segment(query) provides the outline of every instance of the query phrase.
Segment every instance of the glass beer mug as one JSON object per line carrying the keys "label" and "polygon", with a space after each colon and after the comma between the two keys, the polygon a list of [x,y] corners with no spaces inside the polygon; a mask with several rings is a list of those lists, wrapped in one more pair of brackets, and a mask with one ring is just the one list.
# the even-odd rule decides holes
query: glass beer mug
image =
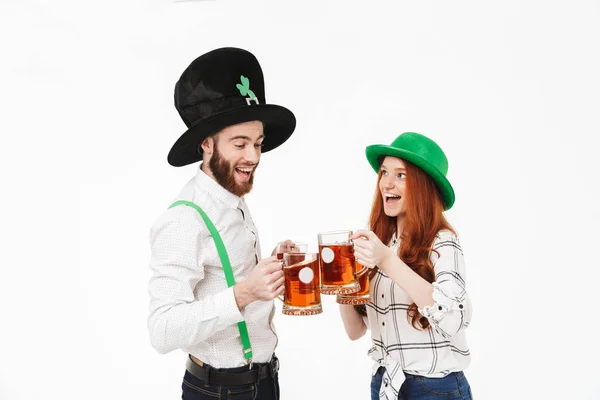
{"label": "glass beer mug", "polygon": [[283,254],[287,252],[306,253],[308,247],[306,243],[299,242],[295,242],[291,245],[286,242],[279,242],[276,246],[276,255],[278,260],[283,260]]}
{"label": "glass beer mug", "polygon": [[356,261],[355,262],[358,269],[359,265],[362,269],[358,276],[358,280],[360,288],[358,292],[347,294],[342,294],[338,293],[336,297],[336,302],[339,304],[360,305],[369,303],[371,299],[369,285],[369,279],[370,271],[368,268],[364,268],[361,264]]}
{"label": "glass beer mug", "polygon": [[322,313],[322,308],[320,296],[320,281],[318,253],[295,253],[287,252],[283,253],[284,291],[282,313],[286,315],[293,315],[297,316],[310,315],[314,315]]}
{"label": "glass beer mug", "polygon": [[362,269],[357,271],[357,266],[354,255],[354,246],[351,239],[352,231],[347,230],[341,231],[324,232],[318,234],[318,240],[321,275],[321,293],[326,294],[348,294],[360,291],[360,286],[357,277],[368,269],[359,264]]}

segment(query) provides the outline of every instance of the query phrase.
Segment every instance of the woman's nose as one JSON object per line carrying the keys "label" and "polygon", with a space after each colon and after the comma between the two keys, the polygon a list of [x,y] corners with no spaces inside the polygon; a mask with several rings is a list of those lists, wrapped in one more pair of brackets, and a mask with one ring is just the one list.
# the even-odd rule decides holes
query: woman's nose
{"label": "woman's nose", "polygon": [[391,188],[393,187],[393,183],[392,180],[386,177],[383,177],[382,180],[383,186],[386,188]]}

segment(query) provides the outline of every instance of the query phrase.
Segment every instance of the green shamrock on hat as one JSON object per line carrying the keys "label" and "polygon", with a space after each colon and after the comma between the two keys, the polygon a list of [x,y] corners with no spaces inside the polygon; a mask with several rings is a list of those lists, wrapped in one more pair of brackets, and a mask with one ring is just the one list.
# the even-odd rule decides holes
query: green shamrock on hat
{"label": "green shamrock on hat", "polygon": [[241,84],[236,84],[236,86],[242,96],[246,96],[247,95],[251,98],[256,98],[256,96],[252,90],[250,90],[250,86],[249,79],[242,75],[240,77]]}

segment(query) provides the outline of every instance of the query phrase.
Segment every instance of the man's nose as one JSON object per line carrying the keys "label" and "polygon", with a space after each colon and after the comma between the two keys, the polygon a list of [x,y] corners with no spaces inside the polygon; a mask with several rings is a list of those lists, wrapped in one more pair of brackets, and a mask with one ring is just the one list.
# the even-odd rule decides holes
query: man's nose
{"label": "man's nose", "polygon": [[253,163],[258,163],[261,153],[261,148],[259,147],[251,146],[247,146],[244,155],[244,157],[248,162]]}

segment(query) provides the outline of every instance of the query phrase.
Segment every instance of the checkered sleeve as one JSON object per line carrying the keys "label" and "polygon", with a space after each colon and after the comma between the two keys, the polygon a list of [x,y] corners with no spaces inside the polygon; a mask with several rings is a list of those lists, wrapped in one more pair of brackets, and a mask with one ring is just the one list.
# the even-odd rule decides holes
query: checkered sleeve
{"label": "checkered sleeve", "polygon": [[433,295],[434,305],[424,307],[418,311],[428,319],[434,329],[445,338],[449,339],[469,325],[472,313],[471,303],[467,294],[465,280],[466,276],[464,259],[462,251],[457,235],[448,231],[442,231],[437,236],[433,246],[432,259],[434,263],[435,279],[433,286]]}

